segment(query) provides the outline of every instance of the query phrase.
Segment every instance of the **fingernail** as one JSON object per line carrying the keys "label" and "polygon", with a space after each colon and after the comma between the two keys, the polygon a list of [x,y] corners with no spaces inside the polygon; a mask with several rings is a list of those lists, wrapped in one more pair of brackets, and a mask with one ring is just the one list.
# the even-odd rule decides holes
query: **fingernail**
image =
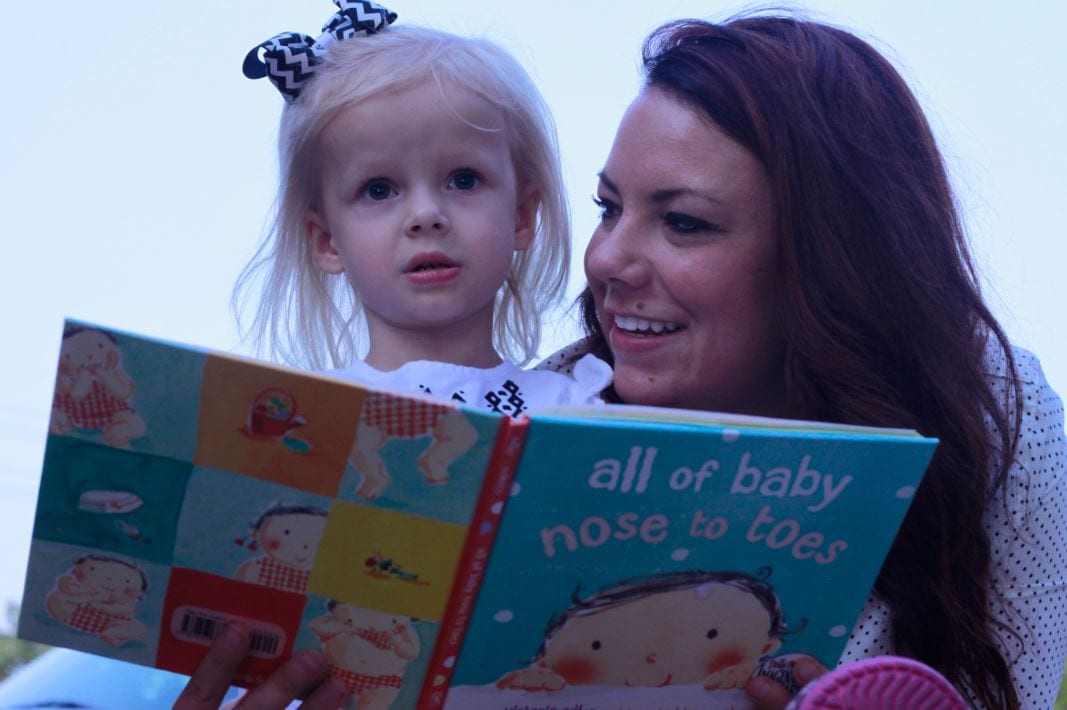
{"label": "fingernail", "polygon": [[745,692],[753,699],[761,703],[768,703],[774,700],[775,694],[772,682],[762,678],[754,678],[747,683],[745,687]]}
{"label": "fingernail", "polygon": [[318,675],[326,671],[327,665],[325,660],[321,653],[312,650],[300,653],[297,659],[298,666],[301,671],[309,675]]}
{"label": "fingernail", "polygon": [[822,675],[823,671],[818,665],[809,661],[803,660],[797,662],[793,669],[793,676],[801,686],[805,685],[816,678]]}
{"label": "fingernail", "polygon": [[247,633],[244,628],[237,624],[229,623],[223,628],[220,639],[220,643],[225,649],[235,651],[243,650],[247,643]]}
{"label": "fingernail", "polygon": [[350,694],[344,683],[331,676],[324,683],[324,704],[340,707],[348,698]]}

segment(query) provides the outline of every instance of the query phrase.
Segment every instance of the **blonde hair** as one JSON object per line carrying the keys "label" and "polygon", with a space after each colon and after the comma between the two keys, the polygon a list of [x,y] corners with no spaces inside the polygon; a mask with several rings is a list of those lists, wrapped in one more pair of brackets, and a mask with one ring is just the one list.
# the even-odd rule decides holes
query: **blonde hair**
{"label": "blonde hair", "polygon": [[495,299],[493,343],[500,354],[523,365],[535,356],[541,336],[540,314],[560,302],[567,278],[570,252],[568,207],[562,181],[554,121],[527,73],[509,53],[488,40],[461,37],[425,28],[407,26],[391,28],[378,34],[334,42],[297,99],[283,109],[279,132],[280,181],[272,229],[238,279],[232,301],[240,323],[241,305],[254,284],[261,288],[254,318],[242,332],[260,354],[288,364],[318,369],[345,366],[358,356],[361,306],[344,274],[330,275],[315,267],[305,225],[307,212],[317,206],[322,187],[318,151],[322,130],[343,108],[380,94],[416,85],[431,77],[447,100],[447,85],[462,87],[488,100],[502,111],[513,165],[520,187],[536,188],[540,199],[535,236],[530,248],[515,253],[508,278]]}

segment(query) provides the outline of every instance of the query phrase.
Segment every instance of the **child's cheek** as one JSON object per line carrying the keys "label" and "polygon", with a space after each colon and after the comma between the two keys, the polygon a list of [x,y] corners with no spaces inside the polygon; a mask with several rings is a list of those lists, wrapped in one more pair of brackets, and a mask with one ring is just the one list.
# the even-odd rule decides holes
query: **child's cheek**
{"label": "child's cheek", "polygon": [[564,655],[549,665],[550,669],[566,680],[569,685],[586,685],[595,684],[603,675],[598,663],[586,656],[572,655]]}
{"label": "child's cheek", "polygon": [[132,586],[127,586],[122,589],[123,595],[128,599],[135,599],[139,591],[139,589]]}
{"label": "child's cheek", "polygon": [[281,541],[276,538],[269,537],[265,540],[264,545],[264,549],[269,552],[275,552],[281,548]]}
{"label": "child's cheek", "polygon": [[742,650],[735,648],[727,648],[719,651],[711,655],[708,659],[705,667],[708,675],[719,671],[729,667],[738,665],[745,660],[745,655]]}

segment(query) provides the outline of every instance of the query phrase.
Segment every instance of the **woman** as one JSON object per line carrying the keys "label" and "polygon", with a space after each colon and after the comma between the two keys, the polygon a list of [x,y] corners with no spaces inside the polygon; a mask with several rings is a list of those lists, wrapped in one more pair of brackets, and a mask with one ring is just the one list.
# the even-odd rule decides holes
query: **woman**
{"label": "woman", "polygon": [[656,30],[644,46],[646,86],[625,115],[597,191],[604,215],[585,256],[590,287],[582,298],[592,349],[615,365],[614,397],[620,401],[915,429],[942,441],[842,660],[893,653],[910,656],[940,671],[976,705],[991,708],[1050,707],[1055,696],[1067,647],[1064,533],[1067,511],[1061,405],[1031,354],[1014,350],[982,300],[940,154],[917,102],[893,68],[870,46],[844,31],[792,18],[747,17],[718,26],[684,21]]}
{"label": "woman", "polygon": [[[1052,705],[1067,650],[1066,477],[1061,405],[1031,354],[1014,350],[982,300],[942,161],[920,108],[900,77],[876,51],[849,33],[793,18],[754,16],[715,25],[685,20],[656,30],[644,46],[646,85],[622,121],[597,191],[603,214],[585,258],[590,287],[582,297],[589,340],[549,362],[564,369],[570,356],[590,349],[615,365],[615,386],[608,396],[620,402],[730,411],[915,429],[942,442],[841,661],[886,654],[914,657],[945,675],[978,708],[1045,708]],[[220,643],[195,676],[187,700],[220,696],[245,639],[235,632],[228,652]],[[301,688],[324,671],[319,658],[302,655],[249,696],[266,702]],[[757,678],[747,688],[763,707],[783,706],[790,695],[770,679]],[[825,670],[808,664],[793,669],[801,686]]]}

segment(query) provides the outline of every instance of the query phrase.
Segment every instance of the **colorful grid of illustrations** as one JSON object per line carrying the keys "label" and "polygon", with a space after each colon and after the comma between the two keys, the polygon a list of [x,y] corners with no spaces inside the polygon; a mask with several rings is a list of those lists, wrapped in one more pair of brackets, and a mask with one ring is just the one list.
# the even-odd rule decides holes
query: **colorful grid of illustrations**
{"label": "colorful grid of illustrations", "polygon": [[19,636],[179,672],[191,673],[224,620],[239,619],[254,632],[252,656],[240,671],[238,682],[254,685],[293,652],[305,648],[322,648],[335,674],[357,694],[413,706],[432,649],[502,418],[488,413],[366,391],[313,375],[69,322],[64,330]]}

